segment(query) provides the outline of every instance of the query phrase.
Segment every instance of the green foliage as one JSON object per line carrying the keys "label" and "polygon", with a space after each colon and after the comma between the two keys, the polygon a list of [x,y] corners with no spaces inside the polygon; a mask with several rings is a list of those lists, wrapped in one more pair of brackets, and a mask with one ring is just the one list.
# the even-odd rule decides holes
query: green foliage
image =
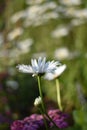
{"label": "green foliage", "polygon": [[81,127],[82,130],[86,130],[87,128],[87,111],[79,110],[75,110],[73,113],[75,121],[78,125],[80,127]]}
{"label": "green foliage", "polygon": [[0,124],[0,129],[3,130],[9,130],[10,129],[8,124]]}
{"label": "green foliage", "polygon": [[[4,115],[6,114],[5,110],[7,105],[8,106],[12,113],[11,113],[10,117],[13,121],[15,113],[18,119],[30,114],[31,113],[37,110],[33,110],[33,104],[34,100],[38,95],[37,83],[37,79],[35,79],[29,75],[25,74],[20,74],[16,70],[16,65],[21,64],[29,64],[32,57],[37,57],[37,55],[42,56],[42,52],[43,54],[44,52],[48,59],[60,60],[60,62],[67,65],[67,69],[65,71],[59,78],[61,90],[62,105],[63,105],[64,110],[73,113],[73,115],[75,123],[71,128],[65,129],[68,130],[86,130],[87,128],[87,112],[82,110],[77,109],[81,109],[82,105],[80,99],[78,98],[79,96],[77,90],[77,83],[79,82],[81,86],[82,92],[81,90],[81,94],[83,94],[83,97],[86,101],[87,97],[87,44],[87,16],[86,18],[82,17],[81,18],[77,18],[77,24],[80,20],[84,21],[83,24],[77,25],[78,26],[71,25],[71,21],[76,18],[74,17],[76,16],[68,16],[63,13],[65,12],[63,8],[67,9],[71,9],[71,11],[78,9],[87,9],[87,1],[85,0],[82,1],[82,5],[73,7],[69,7],[67,8],[66,6],[62,5],[56,0],[44,0],[40,5],[52,2],[54,2],[60,6],[53,10],[53,11],[57,12],[60,16],[55,19],[51,19],[44,21],[46,22],[43,21],[41,25],[35,25],[36,22],[38,17],[36,17],[35,21],[31,22],[32,23],[30,26],[26,27],[24,25],[25,18],[23,18],[19,19],[16,23],[12,23],[11,20],[12,16],[16,13],[20,11],[23,11],[32,6],[31,4],[27,5],[25,0],[4,0],[0,2],[0,13],[1,11],[0,20],[0,34],[2,34],[4,38],[4,40],[0,45],[0,74],[5,71],[10,74],[7,78],[3,78],[3,82],[0,76],[0,83],[3,87],[3,89],[0,93],[1,100],[3,96],[7,97],[8,101],[7,104],[0,103],[0,113],[4,113]],[[49,99],[56,103],[56,96],[55,81],[47,81],[43,79],[42,82],[42,87],[44,95],[45,98],[45,96]],[[52,37],[52,32],[58,27],[60,27],[60,25],[64,25],[64,27],[69,27],[69,34],[66,36],[56,37]],[[20,41],[27,39],[27,38],[31,38],[33,41],[33,43],[31,47],[28,52],[22,54],[22,50],[18,46]],[[66,47],[69,51],[69,56],[70,54],[71,58],[60,59],[54,55],[56,49],[63,48],[61,47]],[[24,30],[22,35],[18,36],[12,40],[8,40],[8,34],[16,28],[17,28],[20,27]],[[18,81],[19,87],[17,90],[13,90],[11,87],[9,92],[5,82],[9,80],[10,79]],[[11,67],[14,68],[15,74],[11,75],[9,71]],[[3,130],[8,126],[1,125],[0,124],[0,129]],[[50,12],[51,9],[47,10],[41,18],[45,17],[46,13]],[[61,6],[62,8],[63,6],[62,11],[58,12],[57,11]],[[39,23],[41,20],[40,18]],[[34,11],[33,9],[32,12]],[[29,21],[30,23],[30,18]],[[74,108],[74,113],[73,111]]]}

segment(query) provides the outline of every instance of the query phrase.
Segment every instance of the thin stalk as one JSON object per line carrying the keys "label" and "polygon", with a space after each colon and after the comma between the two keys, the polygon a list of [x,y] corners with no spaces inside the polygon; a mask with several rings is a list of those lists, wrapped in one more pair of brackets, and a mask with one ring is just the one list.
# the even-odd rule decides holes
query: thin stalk
{"label": "thin stalk", "polygon": [[[53,123],[55,127],[59,128],[55,123],[46,112],[45,114],[49,120]],[[43,115],[43,111],[39,108],[38,108],[41,114],[42,113]],[[44,114],[43,117],[45,118]]]}
{"label": "thin stalk", "polygon": [[[45,109],[44,102],[43,103],[43,98],[41,86],[41,77],[40,76],[36,77],[38,78],[38,81],[39,93],[42,100],[41,104],[42,108],[42,109],[43,110],[39,109],[43,116],[43,118],[45,113],[46,115],[49,119],[54,125],[55,126],[58,128],[58,127],[55,123],[50,117],[47,113]],[[47,129],[48,129],[47,124],[45,119],[44,122],[45,124]]]}
{"label": "thin stalk", "polygon": [[41,104],[43,112],[42,110],[41,113],[44,119],[44,123],[46,128],[46,130],[48,130],[47,122],[46,121],[44,115],[46,111],[45,108],[43,100],[43,98],[41,86],[41,77],[39,76],[37,76],[38,80],[38,83],[39,93],[42,101]]}
{"label": "thin stalk", "polygon": [[50,117],[47,113],[45,113],[46,115],[49,119],[54,125],[55,127],[59,128],[55,123]]}
{"label": "thin stalk", "polygon": [[48,130],[47,122],[46,121],[45,116],[43,112],[40,108],[38,108],[43,117],[44,122],[46,129],[47,130]]}
{"label": "thin stalk", "polygon": [[42,77],[38,76],[38,82],[39,92],[42,102],[41,103],[44,114],[46,110],[45,111],[45,106],[44,105],[42,92],[41,85],[41,78]]}
{"label": "thin stalk", "polygon": [[60,93],[60,88],[58,79],[56,79],[56,84],[57,96],[57,100],[59,108],[62,112],[63,108],[62,110],[61,100]]}

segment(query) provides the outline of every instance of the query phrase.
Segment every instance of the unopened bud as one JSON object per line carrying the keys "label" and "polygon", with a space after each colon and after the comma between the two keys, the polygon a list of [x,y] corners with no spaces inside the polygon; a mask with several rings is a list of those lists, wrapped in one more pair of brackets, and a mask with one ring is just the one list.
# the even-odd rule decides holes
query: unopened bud
{"label": "unopened bud", "polygon": [[39,106],[40,105],[42,101],[40,96],[36,98],[34,102],[34,106]]}

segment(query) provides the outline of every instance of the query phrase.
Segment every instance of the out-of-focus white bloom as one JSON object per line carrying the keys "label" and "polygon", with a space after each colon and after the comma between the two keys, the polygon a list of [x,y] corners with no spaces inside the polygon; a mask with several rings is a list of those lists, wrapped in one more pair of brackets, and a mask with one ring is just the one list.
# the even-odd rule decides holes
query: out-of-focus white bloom
{"label": "out-of-focus white bloom", "polygon": [[24,23],[23,24],[24,27],[34,26],[38,26],[43,25],[43,23],[46,21],[42,21],[41,17],[38,16],[37,19],[32,19],[30,20],[29,18],[25,19]]}
{"label": "out-of-focus white bloom", "polygon": [[32,19],[30,22],[29,19],[26,19],[25,23],[24,21],[24,26],[26,27],[31,25],[34,26],[38,26],[42,25],[52,19],[56,19],[60,16],[59,15],[58,13],[54,11],[51,11],[49,12],[41,14],[43,15],[37,16],[37,19]]}
{"label": "out-of-focus white bloom", "polygon": [[27,65],[21,64],[23,65],[18,65],[17,68],[18,68],[20,72],[33,74],[33,76],[40,75],[40,76],[45,74],[46,73],[53,73],[57,66],[57,65],[61,64],[58,62],[50,61],[46,62],[46,58],[44,58],[46,57],[42,58],[40,56],[38,60],[34,59],[31,59],[31,65]]}
{"label": "out-of-focus white bloom", "polygon": [[9,33],[7,37],[9,41],[13,40],[19,36],[23,33],[23,29],[19,27],[20,28],[17,28],[10,32]]}
{"label": "out-of-focus white bloom", "polygon": [[81,25],[85,23],[85,21],[81,19],[72,19],[70,24],[72,25],[70,26],[77,26]]}
{"label": "out-of-focus white bloom", "polygon": [[59,59],[57,60],[61,60],[68,59],[70,57],[70,53],[68,49],[69,48],[64,47],[60,47],[62,48],[56,49],[54,54],[55,58]]}
{"label": "out-of-focus white bloom", "polygon": [[57,38],[61,37],[66,36],[69,34],[69,28],[64,26],[60,26],[56,28],[51,34],[52,37]]}
{"label": "out-of-focus white bloom", "polygon": [[80,10],[76,10],[74,16],[77,18],[87,18],[87,9],[82,9]]}
{"label": "out-of-focus white bloom", "polygon": [[50,10],[56,9],[57,5],[55,2],[51,1],[51,2],[44,3],[42,6],[46,11],[50,9],[52,9]]}
{"label": "out-of-focus white bloom", "polygon": [[24,23],[24,27],[27,27],[32,25],[35,26],[33,25],[38,25],[42,24],[42,20],[41,19],[42,15],[45,10],[40,7],[42,6],[38,5],[32,5],[34,6],[30,6],[30,7],[26,9],[26,15],[27,13],[26,17],[27,16],[25,19]]}
{"label": "out-of-focus white bloom", "polygon": [[55,9],[57,6],[58,5],[54,2],[48,2],[50,3],[46,3],[41,5],[33,5],[26,9],[27,17],[30,19],[34,18],[34,19],[38,17],[40,14],[40,16],[45,13],[46,13],[46,11]]}
{"label": "out-of-focus white bloom", "polygon": [[35,4],[31,6],[26,9],[26,16],[25,20],[23,24],[24,24],[24,27],[33,26],[39,26],[43,24],[48,21],[48,20],[57,18],[59,16],[57,12],[55,11],[53,11],[57,8],[57,4],[54,2],[46,2],[48,3],[44,3],[41,5]]}
{"label": "out-of-focus white bloom", "polygon": [[19,20],[23,18],[25,18],[26,14],[26,12],[24,11],[20,11],[16,13],[12,16],[11,17],[11,22],[14,23],[15,23]]}
{"label": "out-of-focus white bloom", "polygon": [[33,43],[33,40],[31,39],[26,39],[23,41],[18,42],[17,47],[23,52],[21,53],[25,53],[29,52],[30,48],[30,47]]}
{"label": "out-of-focus white bloom", "polygon": [[47,19],[45,20],[56,19],[60,16],[59,15],[57,12],[48,12],[50,13],[45,13],[42,17],[44,20]]}
{"label": "out-of-focus white bloom", "polygon": [[76,51],[72,52],[67,49],[69,48],[63,47],[60,48],[55,50],[54,55],[54,57],[58,59],[59,60],[66,60],[64,59],[70,60],[79,56],[80,54],[80,53]]}
{"label": "out-of-focus white bloom", "polygon": [[[46,11],[50,9],[55,9],[57,6],[56,2],[50,1],[50,2],[44,2],[44,0],[36,0],[36,1],[34,0],[34,1],[33,0],[32,1],[31,0],[30,1],[28,0],[26,1],[27,2],[27,4],[31,4],[31,7],[35,6],[36,7],[36,6],[42,7],[40,8],[41,10],[43,10],[41,11],[42,12],[42,11]],[[39,3],[44,2],[44,3],[39,5]],[[41,8],[42,8],[42,9]]]}
{"label": "out-of-focus white bloom", "polygon": [[18,89],[19,85],[17,81],[12,80],[8,80],[7,82],[6,80],[6,86],[9,87],[10,87],[15,90]]}
{"label": "out-of-focus white bloom", "polygon": [[42,10],[40,5],[32,5],[34,6],[30,6],[30,7],[26,9],[27,17],[27,18],[31,20],[34,19],[44,12],[44,10]]}
{"label": "out-of-focus white bloom", "polygon": [[70,8],[66,8],[64,14],[65,16],[70,17],[79,18],[80,20],[83,19],[81,20],[86,19],[87,19],[87,9],[76,9],[72,7],[68,7]]}
{"label": "out-of-focus white bloom", "polygon": [[40,105],[42,101],[40,96],[36,98],[34,102],[34,106],[39,106]]}
{"label": "out-of-focus white bloom", "polygon": [[66,67],[65,63],[64,65],[58,66],[57,69],[53,72],[55,73],[49,73],[45,74],[44,78],[48,80],[52,80],[60,76],[66,68]]}
{"label": "out-of-focus white bloom", "polygon": [[59,0],[60,3],[65,5],[68,6],[74,6],[72,5],[76,6],[74,5],[80,5],[81,4],[81,0]]}
{"label": "out-of-focus white bloom", "polygon": [[76,11],[78,10],[73,7],[67,7],[69,8],[65,8],[64,15],[64,16],[71,17],[75,17],[75,15]]}

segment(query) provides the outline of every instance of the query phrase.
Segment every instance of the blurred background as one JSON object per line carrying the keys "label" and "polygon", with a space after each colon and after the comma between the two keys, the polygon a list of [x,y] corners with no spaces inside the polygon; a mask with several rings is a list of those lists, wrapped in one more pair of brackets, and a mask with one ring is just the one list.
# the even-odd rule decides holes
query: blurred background
{"label": "blurred background", "polygon": [[[67,68],[64,72],[59,78],[61,90],[62,104],[65,112],[71,113],[74,121],[74,125],[66,130],[87,130],[87,0],[18,0],[0,0],[0,130],[10,130],[10,124],[15,120],[22,119],[27,116],[33,113],[37,112],[33,104],[35,98],[39,95],[38,90],[37,83],[37,79],[32,77],[31,75],[21,73],[20,74],[16,68],[16,65],[21,64],[30,64],[31,58],[38,58],[39,56],[43,57],[47,57],[47,60],[59,60],[62,64],[66,64]],[[42,87],[44,96],[44,100],[47,108],[55,106],[56,109],[57,104],[56,98],[55,81],[47,81],[42,78]]]}

